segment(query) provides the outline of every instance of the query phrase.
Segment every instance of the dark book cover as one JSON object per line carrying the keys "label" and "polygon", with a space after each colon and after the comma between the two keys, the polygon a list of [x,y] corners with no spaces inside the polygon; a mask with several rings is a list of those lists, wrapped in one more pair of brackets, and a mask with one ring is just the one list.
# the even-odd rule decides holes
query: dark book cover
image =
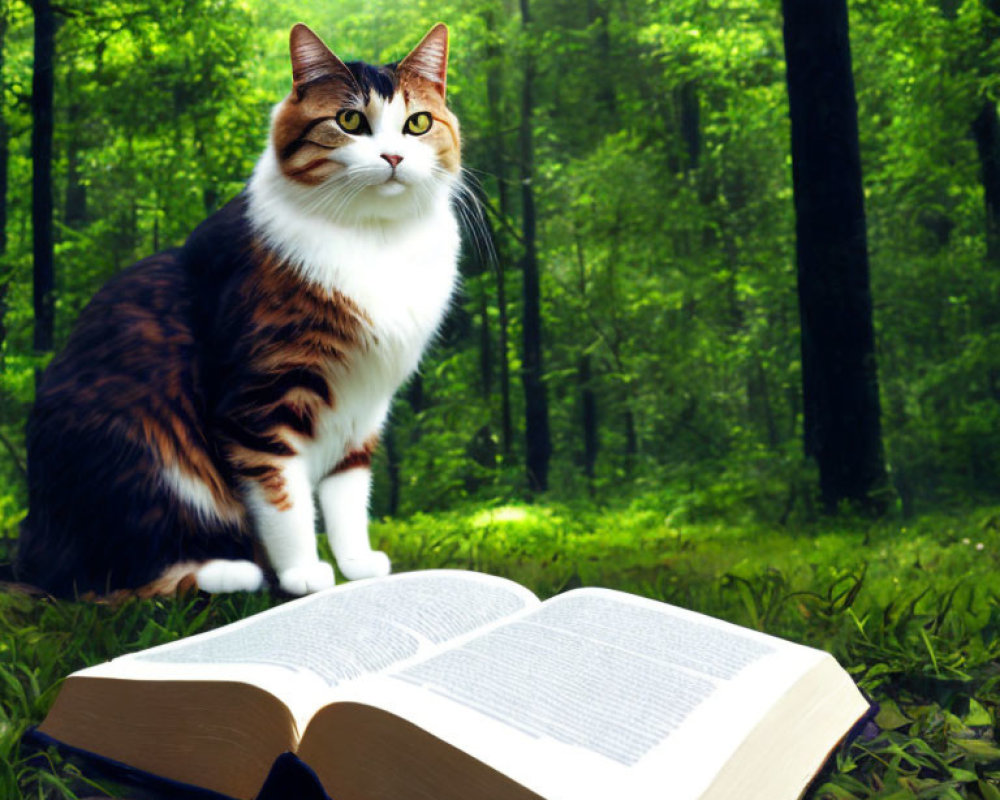
{"label": "dark book cover", "polygon": [[[36,751],[38,760],[43,761],[41,752],[53,747],[68,760],[80,767],[81,771],[94,779],[109,781],[122,785],[122,799],[133,800],[235,800],[229,796],[189,784],[178,782],[140,770],[118,761],[67,745],[31,727],[22,738],[22,745],[27,749]],[[276,759],[260,791],[254,800],[330,800],[313,770],[293,753],[287,751]]]}

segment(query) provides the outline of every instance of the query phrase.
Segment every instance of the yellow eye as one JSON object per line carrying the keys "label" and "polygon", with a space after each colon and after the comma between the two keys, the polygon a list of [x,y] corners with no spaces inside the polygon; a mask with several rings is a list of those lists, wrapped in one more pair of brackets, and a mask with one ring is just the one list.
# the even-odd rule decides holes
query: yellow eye
{"label": "yellow eye", "polygon": [[403,132],[414,135],[421,135],[427,132],[432,126],[432,118],[429,112],[419,112],[410,116],[406,121]]}
{"label": "yellow eye", "polygon": [[362,113],[353,109],[343,109],[337,113],[335,118],[340,127],[346,132],[351,133],[361,133],[365,131],[367,127],[367,121]]}

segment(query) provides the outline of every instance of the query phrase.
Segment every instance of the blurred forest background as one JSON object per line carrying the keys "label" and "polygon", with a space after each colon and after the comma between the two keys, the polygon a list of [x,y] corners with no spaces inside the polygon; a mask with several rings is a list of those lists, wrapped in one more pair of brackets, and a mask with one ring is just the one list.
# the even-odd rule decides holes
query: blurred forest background
{"label": "blurred forest background", "polygon": [[[449,99],[463,125],[465,166],[480,183],[489,233],[466,249],[461,295],[421,373],[398,395],[379,457],[373,513],[401,516],[473,502],[516,500],[547,489],[549,498],[603,503],[651,497],[691,518],[733,513],[777,523],[813,516],[842,498],[821,496],[818,469],[805,454],[795,209],[781,4],[755,0],[564,0],[259,0],[4,0],[0,17],[0,526],[12,537],[25,506],[23,429],[38,370],[64,341],[77,314],[102,282],[140,257],[181,242],[197,223],[240,190],[265,142],[270,109],[291,87],[286,37],[293,22],[306,21],[345,60],[396,61],[439,19],[452,29]],[[1000,492],[1000,134],[996,106],[1000,57],[996,0],[853,0],[850,19],[870,266],[884,478],[866,489],[875,509],[909,514],[932,508],[995,502]],[[51,277],[32,231],[33,175],[36,202],[50,190],[53,206]],[[53,91],[51,142],[45,140],[47,74]],[[31,164],[51,146],[50,174]]]}

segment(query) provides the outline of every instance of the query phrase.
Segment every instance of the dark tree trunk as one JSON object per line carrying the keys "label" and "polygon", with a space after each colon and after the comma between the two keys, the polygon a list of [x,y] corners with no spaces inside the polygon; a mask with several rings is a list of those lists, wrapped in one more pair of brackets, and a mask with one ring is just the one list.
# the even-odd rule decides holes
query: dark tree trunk
{"label": "dark tree trunk", "polygon": [[[0,12],[0,255],[6,253],[8,240],[7,233],[7,210],[9,171],[9,129],[7,121],[4,86],[5,74],[6,37],[8,25],[8,9],[5,3],[3,8]],[[0,306],[0,314],[4,310]],[[4,341],[0,337],[0,344]]]}
{"label": "dark tree trunk", "polygon": [[54,267],[52,165],[54,56],[55,36],[55,16],[49,0],[35,0],[33,4],[34,14],[34,62],[31,105],[33,120],[31,143],[32,180],[33,274],[34,309],[35,320],[34,335],[34,350],[39,353],[52,351],[54,343]]}
{"label": "dark tree trunk", "polygon": [[511,404],[510,369],[508,359],[509,337],[509,326],[506,293],[504,261],[505,255],[499,251],[496,264],[498,320],[498,348],[500,372],[501,416],[501,450],[503,463],[509,463],[513,445],[513,426]]}
{"label": "dark tree trunk", "polygon": [[218,210],[219,204],[219,194],[217,190],[214,186],[207,186],[202,190],[203,199],[203,203],[206,215],[209,215]]}
{"label": "dark tree trunk", "polygon": [[[6,36],[8,24],[8,9],[6,3],[0,11],[0,257],[6,253],[8,241],[7,234],[7,211],[9,164],[9,130],[7,122],[4,87],[5,69]],[[5,317],[7,309],[7,295],[9,287],[9,278],[4,274],[0,279],[0,373],[5,369],[3,344],[6,337]]]}
{"label": "dark tree trunk", "polygon": [[485,275],[481,274],[479,284],[480,347],[480,388],[483,398],[488,400],[492,393],[493,385],[493,346],[489,323],[489,310],[486,286]]}
{"label": "dark tree trunk", "polygon": [[589,492],[593,495],[596,464],[599,446],[597,405],[596,396],[592,386],[591,359],[589,355],[585,355],[580,358],[578,366],[578,383],[580,392],[581,412],[581,421],[583,437],[583,468],[584,474],[587,479]]}
{"label": "dark tree trunk", "polygon": [[[508,357],[509,339],[509,327],[506,288],[506,261],[509,250],[498,236],[494,236],[495,252],[496,299],[498,314],[498,339],[497,350],[499,369],[501,412],[501,454],[504,464],[510,461],[513,444],[513,427],[511,405],[510,373]],[[501,66],[502,51],[497,43],[491,40],[487,47],[488,68],[486,78],[487,101],[489,112],[493,157],[492,167],[496,180],[500,214],[505,221],[509,218],[509,196],[507,185],[506,149],[504,135],[503,90]],[[489,8],[486,14],[487,29],[494,30],[496,26],[495,9]]]}
{"label": "dark tree trunk", "polygon": [[634,412],[629,407],[625,412],[623,417],[625,433],[625,471],[627,476],[631,477],[634,471],[635,463],[638,453],[638,439],[636,428]]}
{"label": "dark tree trunk", "polygon": [[[536,218],[533,189],[533,86],[535,78],[535,65],[530,45],[525,54],[520,136],[524,257],[522,261],[523,279],[523,351],[522,377],[526,407],[526,462],[529,487],[535,491],[545,491],[548,486],[548,471],[551,449],[546,388],[543,380],[542,327],[540,308],[540,285],[536,243]],[[523,28],[530,31],[529,0],[520,0]]]}
{"label": "dark tree trunk", "polygon": [[752,420],[762,422],[766,435],[766,443],[774,450],[780,443],[780,437],[772,406],[766,372],[760,359],[756,357],[749,369],[747,381],[747,393],[749,414]]}
{"label": "dark tree trunk", "polygon": [[805,451],[818,461],[824,508],[833,512],[844,499],[876,512],[884,509],[886,478],[881,439],[879,404],[856,105],[852,75],[846,0],[783,0],[784,32],[790,110],[802,356]]}
{"label": "dark tree trunk", "polygon": [[[75,104],[69,107],[66,123],[70,131],[67,147],[67,165],[64,201],[63,221],[68,228],[78,228],[86,222],[87,214],[87,190],[83,181],[80,167],[81,139],[78,121],[81,111],[79,105]],[[67,90],[72,94],[73,90],[71,80]]]}
{"label": "dark tree trunk", "polygon": [[[668,166],[671,172],[688,174],[697,170],[700,164],[702,147],[701,114],[701,101],[697,81],[690,77],[672,90],[672,103],[664,105],[671,110],[666,120],[666,126],[671,135],[668,153]],[[689,68],[692,64],[692,57],[688,52],[679,55],[682,67]],[[709,205],[710,197],[702,196],[702,202]],[[709,190],[702,186],[701,195]]]}
{"label": "dark tree trunk", "polygon": [[[596,463],[598,452],[598,433],[597,404],[592,375],[592,361],[590,355],[586,350],[587,342],[581,339],[584,351],[579,357],[577,371],[578,388],[580,393],[581,427],[583,442],[582,465],[589,492],[593,495]],[[588,306],[588,287],[586,259],[580,230],[576,229],[574,238],[578,270],[578,289],[581,300],[585,307]],[[612,263],[617,257],[617,247],[613,247],[611,257]],[[613,356],[617,359],[617,347],[611,346]],[[613,293],[609,291],[611,306],[615,304]],[[608,285],[613,288],[613,279]],[[617,242],[617,236],[613,241]]]}
{"label": "dark tree trunk", "polygon": [[385,442],[387,461],[387,474],[389,486],[388,508],[387,512],[390,517],[398,515],[401,480],[401,460],[396,444],[395,430],[391,420],[386,429]]}
{"label": "dark tree trunk", "polygon": [[406,392],[406,396],[412,410],[415,415],[420,414],[427,406],[422,377],[420,371],[413,374]]}
{"label": "dark tree trunk", "polygon": [[598,73],[599,79],[596,86],[596,102],[613,118],[617,111],[617,102],[615,94],[613,59],[607,9],[604,4],[593,0],[588,0],[588,19],[591,24],[597,24],[595,42],[598,62],[600,66]]}
{"label": "dark tree trunk", "polygon": [[5,323],[5,319],[8,306],[7,303],[7,295],[9,288],[9,280],[0,283],[0,375],[5,371],[5,359],[3,345],[7,332]]}
{"label": "dark tree trunk", "polygon": [[[1000,263],[1000,119],[996,103],[990,97],[984,97],[979,112],[972,124],[972,132],[977,148],[980,163],[981,181],[983,186],[986,219],[985,230],[987,259],[994,264]],[[982,31],[984,49],[991,47],[1000,35],[1000,0],[984,0],[985,12]],[[986,68],[982,70],[982,78],[989,78]]]}
{"label": "dark tree trunk", "polygon": [[[81,153],[84,147],[83,138],[83,127],[80,121],[83,109],[79,102],[72,102],[66,110],[65,121],[69,134],[66,145],[66,179],[62,220],[68,228],[79,228],[85,223],[87,216],[87,189],[82,179],[81,164]],[[66,76],[66,95],[71,98],[76,98],[74,71],[69,69]]]}
{"label": "dark tree trunk", "polygon": [[680,119],[681,135],[685,146],[687,170],[695,170],[699,167],[701,151],[701,133],[700,100],[696,84],[692,79],[684,83],[677,91],[677,97],[680,110]]}
{"label": "dark tree trunk", "polygon": [[986,246],[987,258],[994,263],[1000,262],[1000,118],[995,102],[986,100],[972,125],[972,131],[976,144],[980,163],[981,177],[984,193],[986,220]]}

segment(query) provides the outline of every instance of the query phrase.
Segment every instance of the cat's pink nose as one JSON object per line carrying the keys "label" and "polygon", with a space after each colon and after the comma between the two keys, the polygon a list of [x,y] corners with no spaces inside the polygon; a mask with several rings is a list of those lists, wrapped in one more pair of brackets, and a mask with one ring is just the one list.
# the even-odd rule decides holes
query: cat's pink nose
{"label": "cat's pink nose", "polygon": [[401,155],[382,153],[380,157],[388,162],[394,170],[403,159]]}

